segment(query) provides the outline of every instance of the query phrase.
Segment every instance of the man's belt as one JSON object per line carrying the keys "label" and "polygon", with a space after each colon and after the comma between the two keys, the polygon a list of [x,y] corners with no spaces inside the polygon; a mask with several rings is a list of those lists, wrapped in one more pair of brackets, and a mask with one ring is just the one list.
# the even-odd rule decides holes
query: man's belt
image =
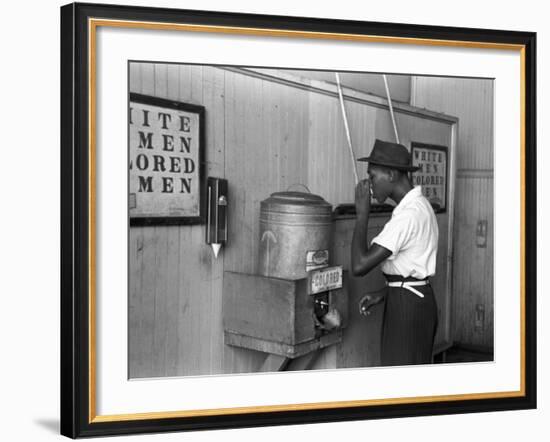
{"label": "man's belt", "polygon": [[390,287],[401,287],[406,289],[413,293],[421,298],[424,298],[424,294],[423,294],[418,290],[413,287],[429,285],[429,279],[424,280],[420,280],[408,281],[404,280],[400,281],[386,281],[386,285]]}

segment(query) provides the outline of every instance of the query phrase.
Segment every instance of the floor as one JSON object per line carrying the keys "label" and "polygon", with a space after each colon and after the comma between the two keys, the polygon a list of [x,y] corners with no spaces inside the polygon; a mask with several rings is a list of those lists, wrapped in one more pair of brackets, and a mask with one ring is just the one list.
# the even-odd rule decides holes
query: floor
{"label": "floor", "polygon": [[450,363],[473,362],[480,362],[493,361],[493,352],[489,349],[476,349],[464,347],[465,346],[455,345],[446,351],[435,356],[434,361],[436,363]]}

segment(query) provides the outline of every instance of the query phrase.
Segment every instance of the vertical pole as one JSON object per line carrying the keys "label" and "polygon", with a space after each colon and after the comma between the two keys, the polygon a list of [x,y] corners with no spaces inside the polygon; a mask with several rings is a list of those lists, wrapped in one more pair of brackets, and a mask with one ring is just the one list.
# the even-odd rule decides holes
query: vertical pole
{"label": "vertical pole", "polygon": [[337,86],[340,104],[344,123],[346,135],[348,143],[349,150],[353,166],[354,175],[355,179],[355,185],[359,182],[357,167],[353,150],[351,138],[348,123],[342,92],[339,75],[338,72],[335,72]]}
{"label": "vertical pole", "polygon": [[395,136],[396,142],[398,144],[400,144],[397,127],[393,109],[391,97],[388,84],[386,75],[382,74],[384,82],[386,93],[388,103],[391,117]]}

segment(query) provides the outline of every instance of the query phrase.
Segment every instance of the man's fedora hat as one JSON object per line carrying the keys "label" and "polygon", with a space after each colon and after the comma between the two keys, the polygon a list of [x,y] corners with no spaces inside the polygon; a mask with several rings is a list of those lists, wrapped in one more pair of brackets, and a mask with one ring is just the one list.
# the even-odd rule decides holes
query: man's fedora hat
{"label": "man's fedora hat", "polygon": [[360,158],[356,161],[364,161],[373,164],[410,172],[417,171],[420,167],[412,166],[411,157],[409,152],[404,145],[384,141],[376,139],[371,153],[369,157]]}

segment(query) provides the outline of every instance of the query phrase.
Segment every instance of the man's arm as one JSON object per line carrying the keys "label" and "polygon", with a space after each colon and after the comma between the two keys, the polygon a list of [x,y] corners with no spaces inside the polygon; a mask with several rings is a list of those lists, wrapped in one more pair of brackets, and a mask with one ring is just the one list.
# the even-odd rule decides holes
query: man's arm
{"label": "man's arm", "polygon": [[377,244],[373,244],[369,249],[367,242],[368,221],[370,214],[370,184],[368,178],[359,182],[356,187],[355,194],[355,201],[357,216],[352,242],[351,251],[351,269],[354,276],[363,276],[391,255],[391,251]]}

